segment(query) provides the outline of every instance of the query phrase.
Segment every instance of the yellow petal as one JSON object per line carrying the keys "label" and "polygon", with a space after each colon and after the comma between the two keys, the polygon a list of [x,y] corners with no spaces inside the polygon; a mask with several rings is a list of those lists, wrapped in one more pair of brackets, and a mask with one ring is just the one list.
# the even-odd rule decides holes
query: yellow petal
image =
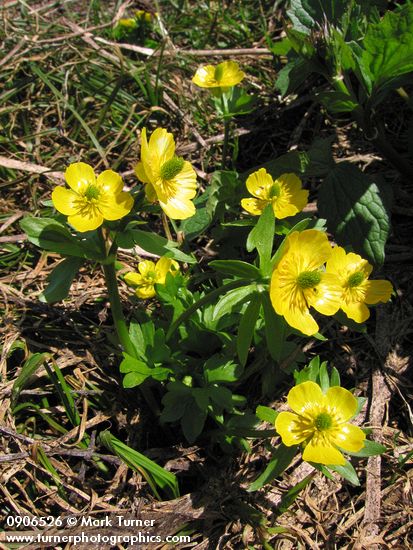
{"label": "yellow petal", "polygon": [[52,201],[54,206],[58,211],[67,216],[72,215],[76,213],[78,209],[76,206],[76,202],[79,198],[78,194],[71,190],[67,189],[62,186],[58,186],[53,190],[52,195]]}
{"label": "yellow petal", "polygon": [[136,175],[139,180],[143,183],[150,183],[150,181],[145,171],[145,168],[143,162],[138,162],[134,169]]}
{"label": "yellow petal", "polygon": [[260,215],[263,211],[268,203],[267,201],[262,200],[254,198],[245,198],[241,200],[241,205],[243,209],[253,215]]}
{"label": "yellow petal", "polygon": [[319,331],[319,327],[313,316],[309,312],[309,310],[302,310],[296,307],[292,307],[284,312],[284,317],[287,322],[291,327],[296,329],[308,336],[311,336],[315,334]]}
{"label": "yellow petal", "polygon": [[230,87],[234,86],[238,84],[242,81],[246,74],[240,70],[238,63],[230,60],[221,63],[216,67],[215,72],[215,77],[221,87]]}
{"label": "yellow petal", "polygon": [[345,465],[345,459],[341,452],[330,443],[327,438],[321,436],[314,436],[305,447],[302,457],[305,461],[324,464],[325,465]]}
{"label": "yellow petal", "polygon": [[105,219],[110,221],[113,220],[118,220],[127,215],[131,210],[133,206],[134,202],[133,197],[129,193],[125,192],[121,192],[113,196],[110,194],[103,196],[101,200],[99,200],[99,208],[104,218]]}
{"label": "yellow petal", "polygon": [[83,193],[89,185],[95,184],[96,180],[95,174],[93,169],[89,164],[81,162],[71,164],[66,170],[65,173],[65,179],[68,184],[75,192],[79,193]]}
{"label": "yellow petal", "polygon": [[304,292],[308,305],[315,308],[316,310],[325,315],[334,315],[339,310],[342,305],[342,289],[337,278],[334,274],[326,273],[322,273],[322,279],[315,289],[306,289]]}
{"label": "yellow petal", "polygon": [[362,302],[350,301],[342,303],[341,308],[347,316],[348,318],[353,320],[358,323],[362,323],[366,321],[370,316],[370,312],[367,306]]}
{"label": "yellow petal", "polygon": [[87,209],[82,209],[82,214],[76,214],[68,216],[68,222],[74,227],[76,231],[83,232],[90,231],[95,229],[99,227],[103,222],[103,217],[99,210],[95,208],[91,208]]}
{"label": "yellow petal", "polygon": [[287,397],[289,407],[297,414],[302,415],[309,411],[316,409],[325,404],[325,397],[319,385],[311,381],[307,381],[297,385],[291,389]]}
{"label": "yellow petal", "polygon": [[215,67],[212,65],[208,65],[198,68],[192,80],[193,83],[200,87],[217,87],[218,84],[215,78]]}
{"label": "yellow petal", "polygon": [[143,280],[143,278],[141,274],[133,272],[128,272],[130,273],[125,274],[124,279],[126,283],[127,284],[131,286],[137,286],[142,284]]}
{"label": "yellow petal", "polygon": [[178,197],[173,197],[166,202],[159,201],[161,207],[167,216],[172,219],[186,219],[194,215],[196,211],[194,204],[188,200],[181,199]]}
{"label": "yellow petal", "polygon": [[149,272],[155,273],[155,263],[149,260],[145,260],[140,262],[139,261],[138,268],[139,272],[141,273],[143,277],[147,276]]}
{"label": "yellow petal", "polygon": [[154,297],[156,294],[155,289],[153,284],[147,283],[136,288],[135,292],[138,297],[142,299],[148,299]]}
{"label": "yellow petal", "polygon": [[356,397],[347,390],[339,386],[335,386],[328,389],[325,395],[325,401],[329,410],[334,414],[334,416],[339,423],[346,422],[356,413],[358,405]]}
{"label": "yellow petal", "polygon": [[156,264],[156,268],[157,280],[158,283],[164,284],[167,273],[170,271],[172,265],[172,261],[171,259],[164,256],[160,258]]}
{"label": "yellow petal", "polygon": [[295,445],[300,443],[309,437],[313,433],[309,429],[309,424],[301,417],[294,413],[282,411],[284,412],[279,413],[275,422],[275,429],[281,437],[284,445],[289,446]]}
{"label": "yellow petal", "polygon": [[156,202],[158,199],[155,188],[154,187],[151,183],[149,183],[145,185],[145,195],[148,201],[152,203]]}
{"label": "yellow petal", "polygon": [[287,217],[293,216],[300,211],[295,205],[279,199],[280,198],[275,198],[272,202],[273,207],[274,215],[277,219],[283,219]]}
{"label": "yellow petal", "polygon": [[263,168],[253,173],[247,178],[246,182],[246,186],[250,194],[257,198],[262,199],[269,199],[269,191],[273,185],[273,179],[271,175]]}
{"label": "yellow petal", "polygon": [[393,288],[390,282],[385,280],[375,280],[371,281],[367,281],[366,286],[365,302],[368,304],[375,304],[379,302],[386,302],[390,300]]}
{"label": "yellow petal", "polygon": [[120,175],[114,171],[110,170],[104,170],[97,178],[96,183],[105,193],[116,194],[120,193],[123,188],[123,183],[122,179]]}
{"label": "yellow petal", "polygon": [[336,430],[333,430],[333,434],[330,435],[330,438],[334,444],[343,449],[347,451],[354,452],[358,452],[363,448],[365,440],[365,434],[359,427],[349,423],[341,424]]}
{"label": "yellow petal", "polygon": [[327,262],[326,267],[327,272],[336,274],[342,284],[346,283],[350,274],[362,271],[367,279],[372,270],[372,266],[360,256],[354,253],[346,253],[342,247],[337,246],[332,249],[332,253]]}
{"label": "yellow petal", "polygon": [[[173,135],[162,128],[157,128],[152,134],[149,141],[149,153],[152,173],[155,175],[155,173],[159,172],[161,166],[173,157],[175,152],[175,144]],[[145,162],[145,171],[149,177],[147,167]]]}
{"label": "yellow petal", "polygon": [[332,249],[325,233],[314,229],[311,229],[300,232],[294,232],[286,238],[286,253],[293,254],[301,271],[318,269],[329,257],[332,253]]}

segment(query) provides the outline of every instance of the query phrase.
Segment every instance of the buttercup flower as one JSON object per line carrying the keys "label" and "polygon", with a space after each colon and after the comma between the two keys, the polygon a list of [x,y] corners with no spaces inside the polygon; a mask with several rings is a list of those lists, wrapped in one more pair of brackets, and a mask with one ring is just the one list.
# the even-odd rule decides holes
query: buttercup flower
{"label": "buttercup flower", "polygon": [[198,86],[204,88],[227,88],[232,87],[240,83],[245,76],[244,72],[240,70],[238,63],[231,61],[225,61],[215,66],[211,65],[207,65],[199,68],[192,79],[192,82]]}
{"label": "buttercup flower", "polygon": [[168,273],[175,275],[179,272],[179,264],[175,261],[165,257],[161,257],[156,264],[152,261],[148,260],[143,261],[138,264],[138,269],[139,273],[130,272],[125,275],[124,279],[127,284],[137,288],[135,290],[137,296],[144,299],[151,298],[156,295],[154,284],[164,284]]}
{"label": "buttercup flower", "polygon": [[328,465],[345,465],[345,459],[340,449],[352,452],[359,452],[364,445],[365,435],[360,428],[348,422],[355,414],[358,406],[356,398],[347,390],[338,386],[330,387],[324,395],[319,385],[311,381],[306,381],[292,388],[287,397],[288,404],[294,412],[279,412],[275,422],[275,427],[285,445],[290,446],[302,443],[304,447],[302,458],[306,461]]}
{"label": "buttercup flower", "polygon": [[158,128],[153,132],[148,143],[146,133],[146,127],[142,131],[141,154],[141,160],[135,168],[135,172],[140,181],[146,184],[145,191],[147,199],[151,202],[158,201],[165,214],[172,219],[185,219],[195,215],[195,207],[191,200],[196,196],[196,174],[190,163],[175,155],[175,144],[173,136],[164,129]]}
{"label": "buttercup flower", "polygon": [[137,24],[135,19],[131,18],[121,18],[118,23],[119,26],[124,28],[133,29],[137,27]]}
{"label": "buttercup flower", "polygon": [[153,12],[153,13],[145,11],[146,10],[136,10],[135,13],[136,19],[149,23],[151,22],[153,17],[157,15],[157,12]]}
{"label": "buttercup flower", "polygon": [[334,315],[341,306],[341,288],[336,276],[322,270],[323,263],[330,257],[332,250],[325,233],[312,229],[301,232],[294,232],[287,237],[285,243],[284,254],[273,272],[270,284],[270,296],[272,304],[277,314],[284,316],[289,325],[307,335],[315,334],[319,328],[315,320],[310,313],[309,308],[312,307],[324,315]]}
{"label": "buttercup flower", "polygon": [[65,172],[65,178],[70,190],[60,185],[52,191],[52,202],[57,210],[68,217],[68,221],[77,231],[82,232],[93,230],[99,227],[105,219],[111,221],[120,219],[128,214],[132,208],[134,200],[130,194],[122,191],[123,187],[122,177],[112,170],[105,170],[96,178],[93,168],[85,163],[79,162],[69,165]]}
{"label": "buttercup flower", "polygon": [[344,249],[338,246],[333,249],[331,256],[326,263],[326,271],[337,277],[341,285],[342,291],[342,299],[341,308],[346,314],[350,318],[359,323],[366,321],[369,317],[370,313],[366,304],[376,304],[379,302],[386,302],[390,299],[393,289],[391,282],[384,280],[367,280],[372,271],[372,267],[368,262],[360,256],[354,253],[346,253]]}
{"label": "buttercup flower", "polygon": [[272,177],[263,167],[257,171],[253,173],[247,178],[246,184],[248,191],[256,198],[248,198],[242,199],[241,204],[246,211],[254,215],[260,215],[268,204],[271,204],[276,218],[280,219],[292,216],[301,211],[307,205],[309,192],[302,189],[301,181],[296,175],[291,173],[283,174],[274,181]]}

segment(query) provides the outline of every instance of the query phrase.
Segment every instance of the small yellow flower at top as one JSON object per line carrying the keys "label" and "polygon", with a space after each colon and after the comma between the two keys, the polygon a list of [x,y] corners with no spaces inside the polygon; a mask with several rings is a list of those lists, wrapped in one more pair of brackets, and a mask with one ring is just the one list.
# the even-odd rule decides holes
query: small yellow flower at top
{"label": "small yellow flower at top", "polygon": [[139,273],[131,272],[126,274],[124,278],[125,282],[129,285],[135,287],[135,292],[138,297],[144,299],[152,298],[156,295],[155,288],[155,284],[164,284],[168,273],[175,275],[179,272],[179,264],[175,261],[165,257],[161,257],[156,264],[153,261],[147,260],[138,263],[138,269]]}
{"label": "small yellow flower at top", "polygon": [[339,310],[341,303],[342,290],[336,275],[323,271],[324,264],[331,255],[332,249],[325,234],[317,230],[311,229],[300,232],[293,232],[286,239],[284,243],[284,254],[275,268],[272,275],[270,285],[270,296],[272,304],[277,314],[282,315],[290,326],[309,336],[315,334],[319,328],[317,323],[309,311],[311,306],[323,315],[333,315]]}
{"label": "small yellow flower at top", "polygon": [[151,202],[158,201],[165,214],[172,219],[187,219],[195,214],[195,207],[192,201],[196,194],[196,174],[191,164],[182,158],[175,155],[175,142],[172,134],[161,128],[157,128],[152,134],[148,144],[146,132],[146,128],[142,129],[141,160],[134,169],[139,180],[145,184],[145,192],[147,199]]}
{"label": "small yellow flower at top", "polygon": [[330,387],[324,395],[320,386],[313,381],[306,381],[292,388],[287,397],[288,405],[295,412],[279,412],[275,422],[275,428],[280,435],[285,446],[292,446],[302,443],[304,447],[302,458],[306,461],[328,465],[345,465],[345,460],[341,450],[352,452],[358,452],[363,448],[366,434],[358,427],[348,422],[356,413],[358,406],[357,399],[347,390],[338,386]]}
{"label": "small yellow flower at top", "polygon": [[112,221],[121,219],[131,211],[134,201],[130,194],[122,191],[123,183],[121,176],[112,170],[105,170],[97,178],[92,167],[85,163],[80,162],[69,165],[65,172],[65,178],[70,190],[60,185],[52,191],[52,201],[55,208],[60,212],[68,217],[68,221],[77,231],[82,232],[93,230],[101,226],[104,220]]}
{"label": "small yellow flower at top", "polygon": [[215,66],[211,65],[207,65],[199,68],[192,79],[193,83],[202,88],[230,88],[240,83],[245,76],[244,72],[240,70],[238,63],[231,61],[225,61]]}
{"label": "small yellow flower at top", "polygon": [[135,16],[137,20],[143,21],[147,23],[149,23],[151,22],[153,17],[157,15],[157,14],[155,11],[153,14],[144,10],[136,10],[135,12]]}
{"label": "small yellow flower at top", "polygon": [[131,18],[121,18],[118,23],[118,26],[129,29],[133,29],[137,27],[137,24],[135,19]]}
{"label": "small yellow flower at top", "polygon": [[354,253],[346,253],[343,248],[336,246],[326,264],[326,272],[335,275],[338,279],[342,288],[342,299],[341,308],[349,318],[359,323],[366,321],[370,317],[370,312],[366,304],[372,305],[381,302],[386,302],[390,299],[393,289],[391,282],[384,280],[370,280],[368,279],[372,271],[372,266],[368,262],[360,256]]}
{"label": "small yellow flower at top", "polygon": [[249,192],[254,198],[248,198],[242,199],[241,204],[246,211],[254,215],[260,215],[268,204],[271,204],[276,218],[281,219],[294,215],[301,211],[307,205],[309,192],[302,189],[301,181],[295,174],[291,173],[283,174],[274,180],[270,174],[263,168],[253,173],[247,178],[246,185]]}

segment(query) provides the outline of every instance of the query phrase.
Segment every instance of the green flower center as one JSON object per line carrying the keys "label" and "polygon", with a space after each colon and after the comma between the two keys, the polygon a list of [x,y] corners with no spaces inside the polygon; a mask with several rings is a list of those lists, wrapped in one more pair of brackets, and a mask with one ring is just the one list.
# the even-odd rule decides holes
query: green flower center
{"label": "green flower center", "polygon": [[222,79],[223,75],[223,67],[220,65],[219,65],[215,67],[214,74],[214,79],[218,82]]}
{"label": "green flower center", "polygon": [[365,274],[361,270],[350,275],[347,281],[348,286],[351,288],[357,287],[358,286],[362,283],[365,278]]}
{"label": "green flower center", "polygon": [[276,198],[279,197],[280,193],[280,187],[278,183],[274,182],[270,189],[269,190],[268,195],[270,199]]}
{"label": "green flower center", "polygon": [[318,414],[315,420],[315,427],[320,431],[326,430],[332,427],[333,423],[332,417],[328,413],[323,412],[319,414]]}
{"label": "green flower center", "polygon": [[183,158],[179,157],[174,157],[169,160],[162,165],[160,169],[160,175],[162,179],[167,181],[172,179],[179,174],[182,169],[184,162]]}
{"label": "green flower center", "polygon": [[94,199],[98,199],[101,193],[100,189],[95,185],[94,184],[90,184],[87,188],[84,194],[85,198],[90,201]]}
{"label": "green flower center", "polygon": [[316,286],[320,283],[322,276],[319,271],[305,271],[300,273],[297,278],[297,282],[298,286],[302,289],[307,289],[312,288]]}
{"label": "green flower center", "polygon": [[156,281],[157,277],[157,275],[155,271],[150,271],[146,274],[145,278],[148,282],[152,283]]}

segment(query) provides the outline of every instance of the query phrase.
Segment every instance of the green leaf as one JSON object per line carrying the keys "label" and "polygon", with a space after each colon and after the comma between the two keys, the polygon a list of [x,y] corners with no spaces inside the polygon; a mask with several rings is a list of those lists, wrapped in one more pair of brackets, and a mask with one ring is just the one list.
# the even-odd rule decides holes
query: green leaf
{"label": "green leaf", "polygon": [[185,437],[190,444],[194,443],[197,438],[201,433],[203,429],[207,416],[207,411],[200,409],[194,398],[193,398],[187,402],[186,405],[184,414],[181,419],[181,426]]}
{"label": "green leaf", "polygon": [[45,367],[58,395],[59,395],[67,415],[71,423],[75,427],[80,425],[81,419],[77,409],[77,407],[73,398],[71,389],[68,385],[59,367],[55,361],[52,361],[53,369],[52,371],[47,363],[45,363]]}
{"label": "green leaf", "polygon": [[207,189],[209,192],[206,204],[206,208],[211,218],[214,219],[221,217],[229,205],[237,204],[239,206],[241,195],[241,186],[238,173],[233,171],[215,171],[212,175],[210,183]]}
{"label": "green leaf", "polygon": [[14,408],[19,396],[21,391],[29,384],[31,378],[38,368],[40,368],[51,356],[47,353],[35,353],[28,358],[24,363],[17,377],[14,382],[11,393],[11,407]]}
{"label": "green leaf", "polygon": [[100,260],[102,257],[100,252],[91,248],[89,243],[86,242],[86,238],[74,238],[66,226],[51,218],[37,218],[28,216],[20,221],[20,226],[27,235],[29,241],[42,249],[55,252],[63,255]]}
{"label": "green leaf", "polygon": [[364,443],[364,447],[358,452],[354,452],[344,451],[349,455],[357,457],[368,457],[373,456],[380,455],[387,451],[387,447],[375,441],[370,440],[366,439]]}
{"label": "green leaf", "polygon": [[314,473],[311,473],[284,494],[279,505],[277,509],[277,515],[280,515],[284,513],[289,509],[303,489],[307,486],[314,476]]}
{"label": "green leaf", "polygon": [[344,465],[329,465],[328,468],[336,472],[353,485],[356,486],[360,486],[360,482],[356,472],[354,468],[350,462],[346,460]]}
{"label": "green leaf", "polygon": [[196,263],[196,259],[186,254],[177,248],[179,246],[178,243],[171,241],[157,234],[127,227],[124,231],[118,234],[116,239],[118,246],[125,248],[131,248],[131,244],[140,246],[144,250],[158,256],[165,256],[182,262],[191,263]]}
{"label": "green leaf", "polygon": [[281,443],[275,451],[271,460],[264,471],[250,486],[247,490],[249,492],[257,491],[277,477],[289,466],[295,455],[297,450],[297,446],[293,446],[287,447]]}
{"label": "green leaf", "polygon": [[330,387],[330,382],[328,373],[327,368],[327,364],[328,363],[324,362],[320,365],[319,372],[319,376],[320,386],[324,394]]}
{"label": "green leaf", "polygon": [[271,303],[269,294],[266,292],[261,295],[264,314],[266,340],[269,353],[274,360],[278,362],[282,358],[283,350],[283,345],[285,341],[287,325],[283,317],[279,316],[275,311]]}
{"label": "green leaf", "polygon": [[167,379],[171,369],[160,367],[150,367],[145,363],[123,352],[124,358],[120,365],[120,373],[127,373],[123,381],[123,385],[125,388],[129,388],[137,386],[141,384],[149,377],[151,377],[156,380],[161,381]]}
{"label": "green leaf", "polygon": [[229,313],[237,306],[245,302],[246,301],[250,301],[256,292],[257,290],[256,284],[251,284],[253,285],[248,285],[228,291],[217,303],[214,308],[213,315],[214,320],[217,320],[225,315]]}
{"label": "green leaf", "polygon": [[260,216],[256,225],[248,235],[246,246],[248,253],[257,248],[260,259],[260,269],[264,276],[271,274],[271,266],[270,262],[275,232],[275,219],[273,209],[271,203],[265,207],[263,212]]}
{"label": "green leaf", "polygon": [[351,112],[358,107],[358,103],[353,100],[350,94],[340,91],[329,90],[329,91],[320,92],[316,94],[316,100],[326,107],[328,111],[334,114],[339,113]]}
{"label": "green leaf", "polygon": [[205,362],[204,369],[204,373],[205,379],[208,384],[219,383],[231,383],[237,381],[242,374],[243,368],[239,365],[235,363],[230,359],[216,355],[214,355]]}
{"label": "green leaf", "polygon": [[331,371],[330,380],[330,385],[331,387],[336,386],[340,386],[341,381],[340,380],[340,376],[339,371],[335,368],[337,367],[333,367]]}
{"label": "green leaf", "polygon": [[157,487],[164,491],[171,498],[175,498],[179,497],[179,488],[176,476],[167,471],[142,454],[123,443],[112,435],[107,429],[99,434],[99,439],[102,444],[115,454],[132,469],[141,473],[147,481],[156,497],[160,498],[156,488]]}
{"label": "green leaf", "polygon": [[373,181],[364,174],[355,166],[347,162],[339,164],[332,170],[323,183],[319,192],[318,203],[319,214],[327,219],[327,227],[341,246],[350,245],[355,251],[376,265],[382,264],[384,260],[384,249],[390,229],[389,202],[388,189],[382,184],[377,181]]}
{"label": "green leaf", "polygon": [[367,73],[370,85],[368,91],[375,95],[380,95],[383,99],[383,92],[387,93],[391,89],[400,85],[396,79],[401,76],[413,72],[413,3],[409,4],[401,8],[386,12],[380,23],[368,25],[362,44],[364,50],[361,56],[361,72]]}
{"label": "green leaf", "polygon": [[247,93],[243,88],[237,87],[233,87],[230,92],[230,96],[227,104],[228,110],[226,117],[231,118],[235,116],[247,114],[251,112],[255,107],[257,101],[256,97]]}
{"label": "green leaf", "polygon": [[256,415],[261,421],[270,423],[270,424],[274,425],[277,417],[279,413],[270,407],[259,405],[256,409]]}
{"label": "green leaf", "polygon": [[233,406],[233,397],[232,393],[227,387],[214,385],[208,388],[210,399],[217,405],[221,408],[228,411],[232,410]]}
{"label": "green leaf", "polygon": [[323,28],[327,22],[331,25],[338,23],[346,10],[349,2],[341,0],[311,0],[290,0],[290,6],[287,13],[293,23],[294,29],[310,35],[311,30],[315,28]]}
{"label": "green leaf", "polygon": [[208,263],[214,270],[229,275],[233,275],[237,277],[254,280],[261,279],[261,273],[259,269],[255,266],[246,262],[238,260],[215,260]]}
{"label": "green leaf", "polygon": [[256,324],[261,308],[261,300],[259,295],[255,295],[248,305],[242,317],[239,325],[236,343],[238,357],[242,366],[246,365],[249,350],[254,334]]}
{"label": "green leaf", "polygon": [[279,72],[275,84],[280,91],[282,96],[284,97],[297,91],[298,89],[312,73],[316,71],[318,67],[308,59],[296,58],[288,62]]}
{"label": "green leaf", "polygon": [[47,287],[39,296],[39,300],[43,302],[52,303],[60,301],[67,297],[73,280],[77,274],[82,263],[82,259],[75,257],[68,257],[56,267],[48,277],[49,283]]}
{"label": "green leaf", "polygon": [[211,193],[211,187],[209,186],[204,193],[194,199],[194,204],[196,208],[196,211],[194,215],[180,223],[179,230],[184,233],[184,237],[187,242],[193,240],[204,232],[209,226],[213,220],[213,214],[208,209],[207,205],[208,199]]}

